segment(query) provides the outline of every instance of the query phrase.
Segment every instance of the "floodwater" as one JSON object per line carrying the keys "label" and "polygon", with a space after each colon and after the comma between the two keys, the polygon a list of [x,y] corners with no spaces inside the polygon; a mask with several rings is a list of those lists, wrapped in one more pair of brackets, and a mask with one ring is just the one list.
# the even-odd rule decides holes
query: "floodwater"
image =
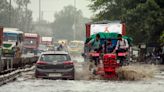
{"label": "floodwater", "polygon": [[133,81],[135,82],[129,81],[112,81],[94,80],[90,81],[86,80],[78,80],[74,81],[64,80],[52,80],[32,79],[26,80],[18,79],[18,80],[12,83],[10,83],[1,87],[0,88],[0,92],[164,92],[164,79],[160,80],[156,79],[143,81]]}
{"label": "floodwater", "polygon": [[[84,77],[88,76],[82,73],[82,71],[84,71],[82,63],[81,64],[81,61],[76,64],[76,75],[78,75],[77,80],[55,80],[39,79],[35,79],[33,76],[33,71],[27,72],[28,73],[23,73],[21,77],[20,77],[15,81],[7,84],[0,87],[0,92],[164,92],[164,72],[162,72],[156,73],[155,78],[137,81],[118,81],[100,80],[86,80]],[[77,57],[76,59],[78,59]],[[79,75],[80,74],[82,75]]]}

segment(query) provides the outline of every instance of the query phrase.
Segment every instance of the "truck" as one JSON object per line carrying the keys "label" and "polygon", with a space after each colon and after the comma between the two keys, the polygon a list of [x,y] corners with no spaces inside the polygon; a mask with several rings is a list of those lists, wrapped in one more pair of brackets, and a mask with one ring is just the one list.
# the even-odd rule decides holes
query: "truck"
{"label": "truck", "polygon": [[46,51],[47,51],[51,48],[53,47],[53,37],[40,37],[40,41],[38,50],[39,50],[40,53]]}
{"label": "truck", "polygon": [[96,34],[100,32],[107,33],[116,33],[124,35],[126,35],[126,27],[125,23],[123,23],[119,21],[102,21],[98,22],[88,23],[86,25],[86,38],[89,38],[91,35]]}
{"label": "truck", "polygon": [[53,37],[41,37],[41,39],[40,43],[43,45],[48,45],[46,46],[51,45],[53,44]]}
{"label": "truck", "polygon": [[2,49],[3,39],[3,27],[0,27],[0,57],[2,53]]}
{"label": "truck", "polygon": [[[4,28],[3,31],[3,42],[2,51],[2,55],[5,57],[14,57],[16,55],[17,58],[20,58],[21,56],[21,54],[23,50],[23,32],[21,31],[17,28]],[[14,53],[17,52],[19,53]]]}
{"label": "truck", "polygon": [[39,45],[39,41],[40,37],[39,34],[33,33],[24,33],[24,43],[23,48],[24,46],[24,52],[25,54],[29,52],[32,53],[37,54],[38,47]]}
{"label": "truck", "polygon": [[2,50],[3,38],[3,27],[0,27],[0,73],[3,69],[2,68],[2,64],[3,64],[1,59],[2,55]]}

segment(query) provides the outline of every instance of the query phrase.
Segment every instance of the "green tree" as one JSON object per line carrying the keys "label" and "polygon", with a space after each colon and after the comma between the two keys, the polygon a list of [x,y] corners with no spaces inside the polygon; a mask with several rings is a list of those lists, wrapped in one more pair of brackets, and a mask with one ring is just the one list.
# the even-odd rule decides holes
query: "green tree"
{"label": "green tree", "polygon": [[85,32],[84,30],[85,26],[86,25],[83,25],[85,21],[86,23],[87,19],[88,18],[84,18],[82,15],[82,14],[81,10],[78,10],[72,6],[67,6],[63,8],[64,9],[59,12],[55,13],[54,18],[55,16],[55,19],[53,23],[52,24],[52,30],[53,28],[55,38],[60,39],[66,39],[73,40],[74,29],[76,29],[76,39],[78,39],[79,40],[84,38]]}
{"label": "green tree", "polygon": [[31,30],[32,24],[32,11],[28,9],[28,4],[30,4],[30,0],[15,0],[16,3],[18,7],[15,9],[15,13],[16,17],[15,15],[15,20],[12,20],[17,24],[13,25],[19,28],[19,29],[23,31],[28,32]]}
{"label": "green tree", "polygon": [[136,44],[137,43],[143,43],[141,42],[150,43],[154,43],[158,44],[160,40],[160,36],[162,32],[164,29],[164,15],[163,17],[164,11],[164,1],[162,0],[89,0],[91,1],[90,8],[92,10],[95,12],[98,12],[94,20],[120,20],[126,23],[127,27],[127,34],[133,37]]}
{"label": "green tree", "polygon": [[[0,0],[0,26],[9,26],[9,25],[10,20],[9,22],[10,15],[9,17],[10,13],[9,8],[10,6],[8,2],[6,1],[8,0]],[[12,10],[13,12],[13,7]]]}
{"label": "green tree", "polygon": [[17,7],[13,7],[12,5],[10,6],[9,2],[6,0],[0,0],[0,26],[9,27],[13,27],[18,28],[23,31],[27,32],[27,31],[31,30],[32,24],[32,11],[28,9],[28,4],[30,4],[30,0],[12,0],[12,4],[15,3]]}
{"label": "green tree", "polygon": [[161,44],[162,42],[164,45],[164,30],[160,37]]}

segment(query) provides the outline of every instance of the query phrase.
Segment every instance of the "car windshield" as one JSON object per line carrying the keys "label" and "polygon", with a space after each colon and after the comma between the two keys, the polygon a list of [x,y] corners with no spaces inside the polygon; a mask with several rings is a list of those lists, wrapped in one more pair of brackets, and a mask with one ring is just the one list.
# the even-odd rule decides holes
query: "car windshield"
{"label": "car windshield", "polygon": [[63,61],[67,61],[71,60],[69,56],[66,54],[44,54],[46,55],[42,55],[40,61],[44,61],[48,62],[59,61],[57,62]]}
{"label": "car windshield", "polygon": [[4,36],[3,40],[6,41],[17,41],[17,36],[15,35],[7,35],[9,36]]}

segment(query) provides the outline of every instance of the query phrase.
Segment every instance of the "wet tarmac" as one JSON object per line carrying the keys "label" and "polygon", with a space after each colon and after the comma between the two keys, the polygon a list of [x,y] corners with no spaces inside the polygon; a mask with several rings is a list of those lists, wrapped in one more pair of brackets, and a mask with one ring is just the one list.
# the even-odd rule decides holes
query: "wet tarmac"
{"label": "wet tarmac", "polygon": [[90,81],[86,80],[77,80],[73,81],[67,80],[52,80],[36,79],[32,79],[24,80],[23,78],[19,78],[18,80],[12,83],[10,83],[1,87],[0,88],[0,92],[164,92],[164,79],[156,79],[141,81],[113,81],[95,80]]}
{"label": "wet tarmac", "polygon": [[[21,76],[15,81],[8,84],[4,85],[0,87],[0,92],[164,92],[164,72],[161,72],[155,75],[155,78],[143,80],[141,81],[118,81],[100,80],[85,80],[85,74],[80,73],[84,70],[83,67],[83,62],[81,61],[76,64],[76,68],[79,67],[76,70],[77,75],[81,74],[80,78],[76,80],[57,80],[39,79],[35,79],[33,74],[35,73],[32,71],[24,73],[22,73],[22,76]],[[76,59],[78,59],[77,57]]]}

